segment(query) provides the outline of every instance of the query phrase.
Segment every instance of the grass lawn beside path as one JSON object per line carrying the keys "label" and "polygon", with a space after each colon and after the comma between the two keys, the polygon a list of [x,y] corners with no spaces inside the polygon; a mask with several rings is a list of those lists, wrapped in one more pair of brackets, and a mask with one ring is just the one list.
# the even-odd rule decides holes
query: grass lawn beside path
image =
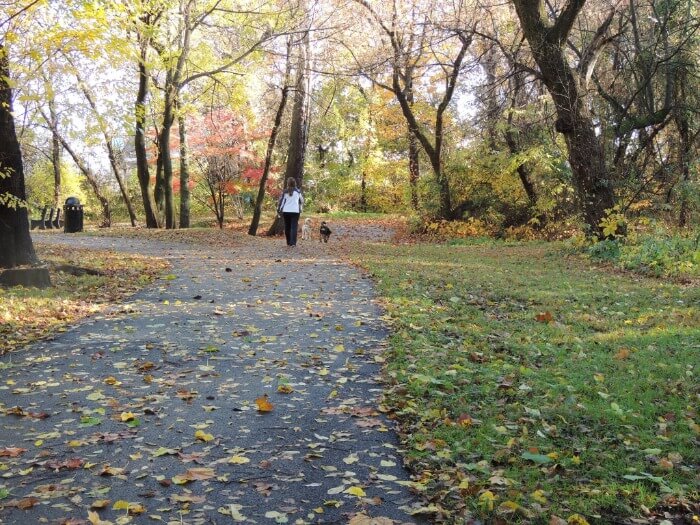
{"label": "grass lawn beside path", "polygon": [[[7,289],[0,287],[0,355],[14,350],[32,342],[66,330],[68,326],[87,316],[119,302],[154,280],[169,265],[165,260],[102,250],[88,250],[72,247],[44,245],[35,242],[38,258],[49,267],[53,287],[44,289],[17,287]],[[101,275],[88,275],[76,276],[55,269],[61,265],[71,265],[98,271]]]}
{"label": "grass lawn beside path", "polygon": [[632,523],[662,523],[696,523],[700,483],[700,417],[698,413],[700,361],[700,290],[696,287],[616,273],[591,266],[586,260],[568,256],[561,244],[476,242],[470,245],[363,245],[354,257],[375,276],[395,329],[385,367],[391,384],[385,401],[401,423],[411,468],[420,475],[421,488],[448,522],[463,523],[466,516],[476,516],[488,523]]}

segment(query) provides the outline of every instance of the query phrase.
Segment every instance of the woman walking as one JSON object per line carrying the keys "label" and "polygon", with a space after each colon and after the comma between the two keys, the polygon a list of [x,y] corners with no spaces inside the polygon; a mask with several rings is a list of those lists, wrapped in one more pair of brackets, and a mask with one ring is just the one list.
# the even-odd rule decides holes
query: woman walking
{"label": "woman walking", "polygon": [[278,212],[282,214],[284,220],[286,241],[288,246],[296,246],[297,240],[298,224],[304,200],[301,192],[297,187],[296,180],[288,177],[285,190],[278,203]]}

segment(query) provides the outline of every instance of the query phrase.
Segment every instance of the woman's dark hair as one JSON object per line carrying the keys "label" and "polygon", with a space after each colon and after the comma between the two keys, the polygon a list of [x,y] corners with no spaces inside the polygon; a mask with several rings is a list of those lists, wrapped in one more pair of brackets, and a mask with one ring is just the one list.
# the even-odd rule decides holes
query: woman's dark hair
{"label": "woman's dark hair", "polygon": [[296,180],[291,177],[287,179],[286,190],[289,196],[292,196],[294,191],[298,188],[297,187]]}

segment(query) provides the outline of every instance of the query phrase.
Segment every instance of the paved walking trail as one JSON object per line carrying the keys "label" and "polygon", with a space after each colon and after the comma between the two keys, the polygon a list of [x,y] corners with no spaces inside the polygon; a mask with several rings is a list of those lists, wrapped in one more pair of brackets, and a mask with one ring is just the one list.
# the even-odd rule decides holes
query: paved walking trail
{"label": "paved walking trail", "polygon": [[[253,239],[236,233],[241,245],[233,248],[43,233],[34,240],[137,252],[169,258],[172,272],[110,312],[95,316],[51,340],[0,359],[0,493],[0,522],[20,524],[48,523],[87,524],[90,508],[103,520],[115,523],[225,524],[230,523],[351,523],[371,523],[362,516],[377,517],[376,524],[420,522],[409,512],[419,506],[401,461],[392,422],[379,412],[381,354],[387,333],[373,298],[371,282],[355,269],[332,258],[315,242],[288,249],[283,240]],[[266,394],[273,410],[261,413],[255,400]]]}

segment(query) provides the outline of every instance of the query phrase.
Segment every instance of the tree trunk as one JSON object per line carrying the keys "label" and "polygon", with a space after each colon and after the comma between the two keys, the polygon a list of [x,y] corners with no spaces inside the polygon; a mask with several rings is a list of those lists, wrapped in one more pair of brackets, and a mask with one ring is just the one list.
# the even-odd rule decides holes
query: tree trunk
{"label": "tree trunk", "polygon": [[[692,76],[690,68],[693,63],[691,53],[684,53],[679,61],[674,93],[675,102],[674,107],[674,118],[678,134],[677,154],[680,176],[681,190],[679,196],[680,201],[679,205],[678,224],[679,228],[686,228],[690,222],[689,184],[691,177],[691,168],[693,161],[692,151],[693,147],[693,141],[689,116],[692,112],[689,92],[694,84],[688,85]],[[687,3],[687,19],[691,20],[691,2]]]}
{"label": "tree trunk", "polygon": [[[52,153],[51,157],[52,161],[52,166],[54,178],[54,193],[53,206],[56,210],[60,207],[61,185],[62,180],[61,173],[61,168],[60,164],[61,160],[61,147],[60,142],[56,136],[52,133]],[[49,97],[48,104],[50,117],[53,121],[57,121],[57,116],[53,97]]]}
{"label": "tree trunk", "polygon": [[419,144],[414,134],[409,131],[408,136],[408,158],[409,180],[411,199],[411,205],[413,210],[417,212],[419,208],[418,187],[418,181],[420,177],[419,150]]}
{"label": "tree trunk", "polygon": [[554,102],[557,114],[556,130],[564,135],[568,150],[573,181],[586,224],[593,235],[602,236],[601,222],[616,202],[609,174],[606,167],[604,150],[596,134],[591,116],[587,113],[581,90],[564,55],[563,46],[579,12],[586,0],[568,0],[562,11],[552,25],[546,17],[543,0],[513,0],[525,36],[541,73],[542,79]]}
{"label": "tree trunk", "polygon": [[455,214],[451,207],[451,194],[448,180],[442,169],[442,153],[444,122],[444,114],[450,103],[456,87],[464,57],[473,39],[473,35],[466,35],[462,33],[457,33],[461,46],[457,55],[450,65],[452,69],[447,73],[445,92],[436,110],[434,129],[434,142],[423,132],[416,116],[407,97],[406,87],[401,85],[401,67],[403,51],[395,33],[389,32],[394,53],[392,71],[392,90],[399,104],[410,131],[422,146],[428,157],[439,189],[439,207],[437,211],[437,217],[445,219],[455,218]]}
{"label": "tree trunk", "polygon": [[56,133],[64,148],[74,161],[87,180],[99,202],[102,209],[102,215],[103,219],[100,228],[107,228],[111,227],[111,212],[109,202],[102,192],[96,176],[84,161],[77,154],[60,134]]}
{"label": "tree trunk", "polygon": [[29,230],[28,214],[25,201],[26,197],[21,152],[16,133],[12,112],[12,96],[10,84],[9,60],[4,47],[0,42],[0,247],[0,268],[11,268],[18,265],[35,264],[37,260]]}
{"label": "tree trunk", "polygon": [[102,116],[99,112],[95,99],[91,91],[87,85],[83,80],[78,70],[69,57],[65,57],[74,69],[74,73],[82,92],[93,112],[95,119],[98,121],[105,143],[111,168],[116,180],[121,194],[128,212],[132,227],[136,227],[136,215],[123,178],[115,150],[113,144],[113,138]]}
{"label": "tree trunk", "polygon": [[[409,182],[411,197],[411,205],[413,210],[417,213],[419,208],[418,189],[418,182],[420,175],[419,152],[419,144],[414,132],[413,134],[408,126],[408,160]],[[414,102],[413,81],[413,67],[406,66],[406,98],[409,105],[413,106]]]}
{"label": "tree trunk", "polygon": [[180,221],[180,228],[190,228],[190,207],[189,170],[189,165],[187,141],[186,123],[182,111],[178,111],[178,123],[180,143],[180,172],[179,176],[180,182],[180,207],[179,211]]}
{"label": "tree trunk", "polygon": [[[367,212],[367,209],[366,174],[365,170],[362,171],[361,184],[360,207],[361,212]],[[417,200],[416,203],[417,205]]]}
{"label": "tree trunk", "polygon": [[[173,174],[172,163],[172,159],[170,149],[170,138],[174,115],[174,103],[176,95],[171,79],[166,80],[166,90],[164,104],[162,126],[158,140],[161,164],[162,168],[162,188],[164,204],[165,225],[166,229],[171,229],[175,228],[174,205],[172,183]],[[172,75],[168,72],[168,78]]]}
{"label": "tree trunk", "polygon": [[131,226],[136,227],[137,223],[136,215],[127,188],[126,184],[121,174],[121,171],[113,145],[111,136],[107,133],[105,133],[105,138],[111,167],[116,180],[129,215]]}
{"label": "tree trunk", "polygon": [[[158,147],[156,162],[156,168],[154,190],[154,199],[158,216],[158,222],[161,226],[163,222],[165,203],[165,192],[164,187],[165,185],[163,171],[163,166],[161,148],[159,144]],[[160,140],[160,134],[159,132],[157,142]]]}
{"label": "tree trunk", "polygon": [[[530,206],[535,206],[537,202],[537,196],[531,178],[530,171],[525,162],[518,164],[517,171],[524,190],[526,193]],[[514,155],[521,153],[519,145],[512,130],[509,129],[504,132],[505,140],[511,154]],[[508,125],[512,126],[510,115]]]}
{"label": "tree trunk", "polygon": [[57,122],[51,121],[50,119],[40,107],[39,112],[50,127],[52,133],[60,142],[63,147],[68,153],[74,161],[76,165],[86,178],[94,193],[100,203],[102,210],[103,221],[100,227],[111,227],[111,213],[108,199],[103,195],[96,176],[85,162],[73,149],[59,131]]}
{"label": "tree trunk", "polygon": [[146,103],[149,87],[149,75],[146,63],[148,44],[141,43],[141,54],[138,68],[139,72],[139,84],[135,107],[135,138],[134,140],[137,172],[144,208],[146,224],[147,228],[157,228],[158,224],[151,199],[150,194],[150,176],[148,164],[145,137],[146,113]]}
{"label": "tree trunk", "polygon": [[[297,65],[294,100],[292,111],[290,138],[283,184],[284,189],[287,178],[295,178],[298,189],[302,188],[306,150],[308,140],[307,127],[307,111],[308,83],[307,64],[309,49],[309,35],[308,31],[303,35],[302,43],[298,46],[299,54]],[[278,216],[268,231],[268,235],[279,235],[283,233],[283,221]]]}
{"label": "tree trunk", "polygon": [[282,119],[288,96],[289,87],[286,82],[287,78],[285,76],[285,84],[282,90],[282,94],[268,142],[263,172],[261,177],[253,215],[248,232],[249,235],[256,236],[262,211],[262,206],[265,194],[265,187],[269,174],[274,148]]}

